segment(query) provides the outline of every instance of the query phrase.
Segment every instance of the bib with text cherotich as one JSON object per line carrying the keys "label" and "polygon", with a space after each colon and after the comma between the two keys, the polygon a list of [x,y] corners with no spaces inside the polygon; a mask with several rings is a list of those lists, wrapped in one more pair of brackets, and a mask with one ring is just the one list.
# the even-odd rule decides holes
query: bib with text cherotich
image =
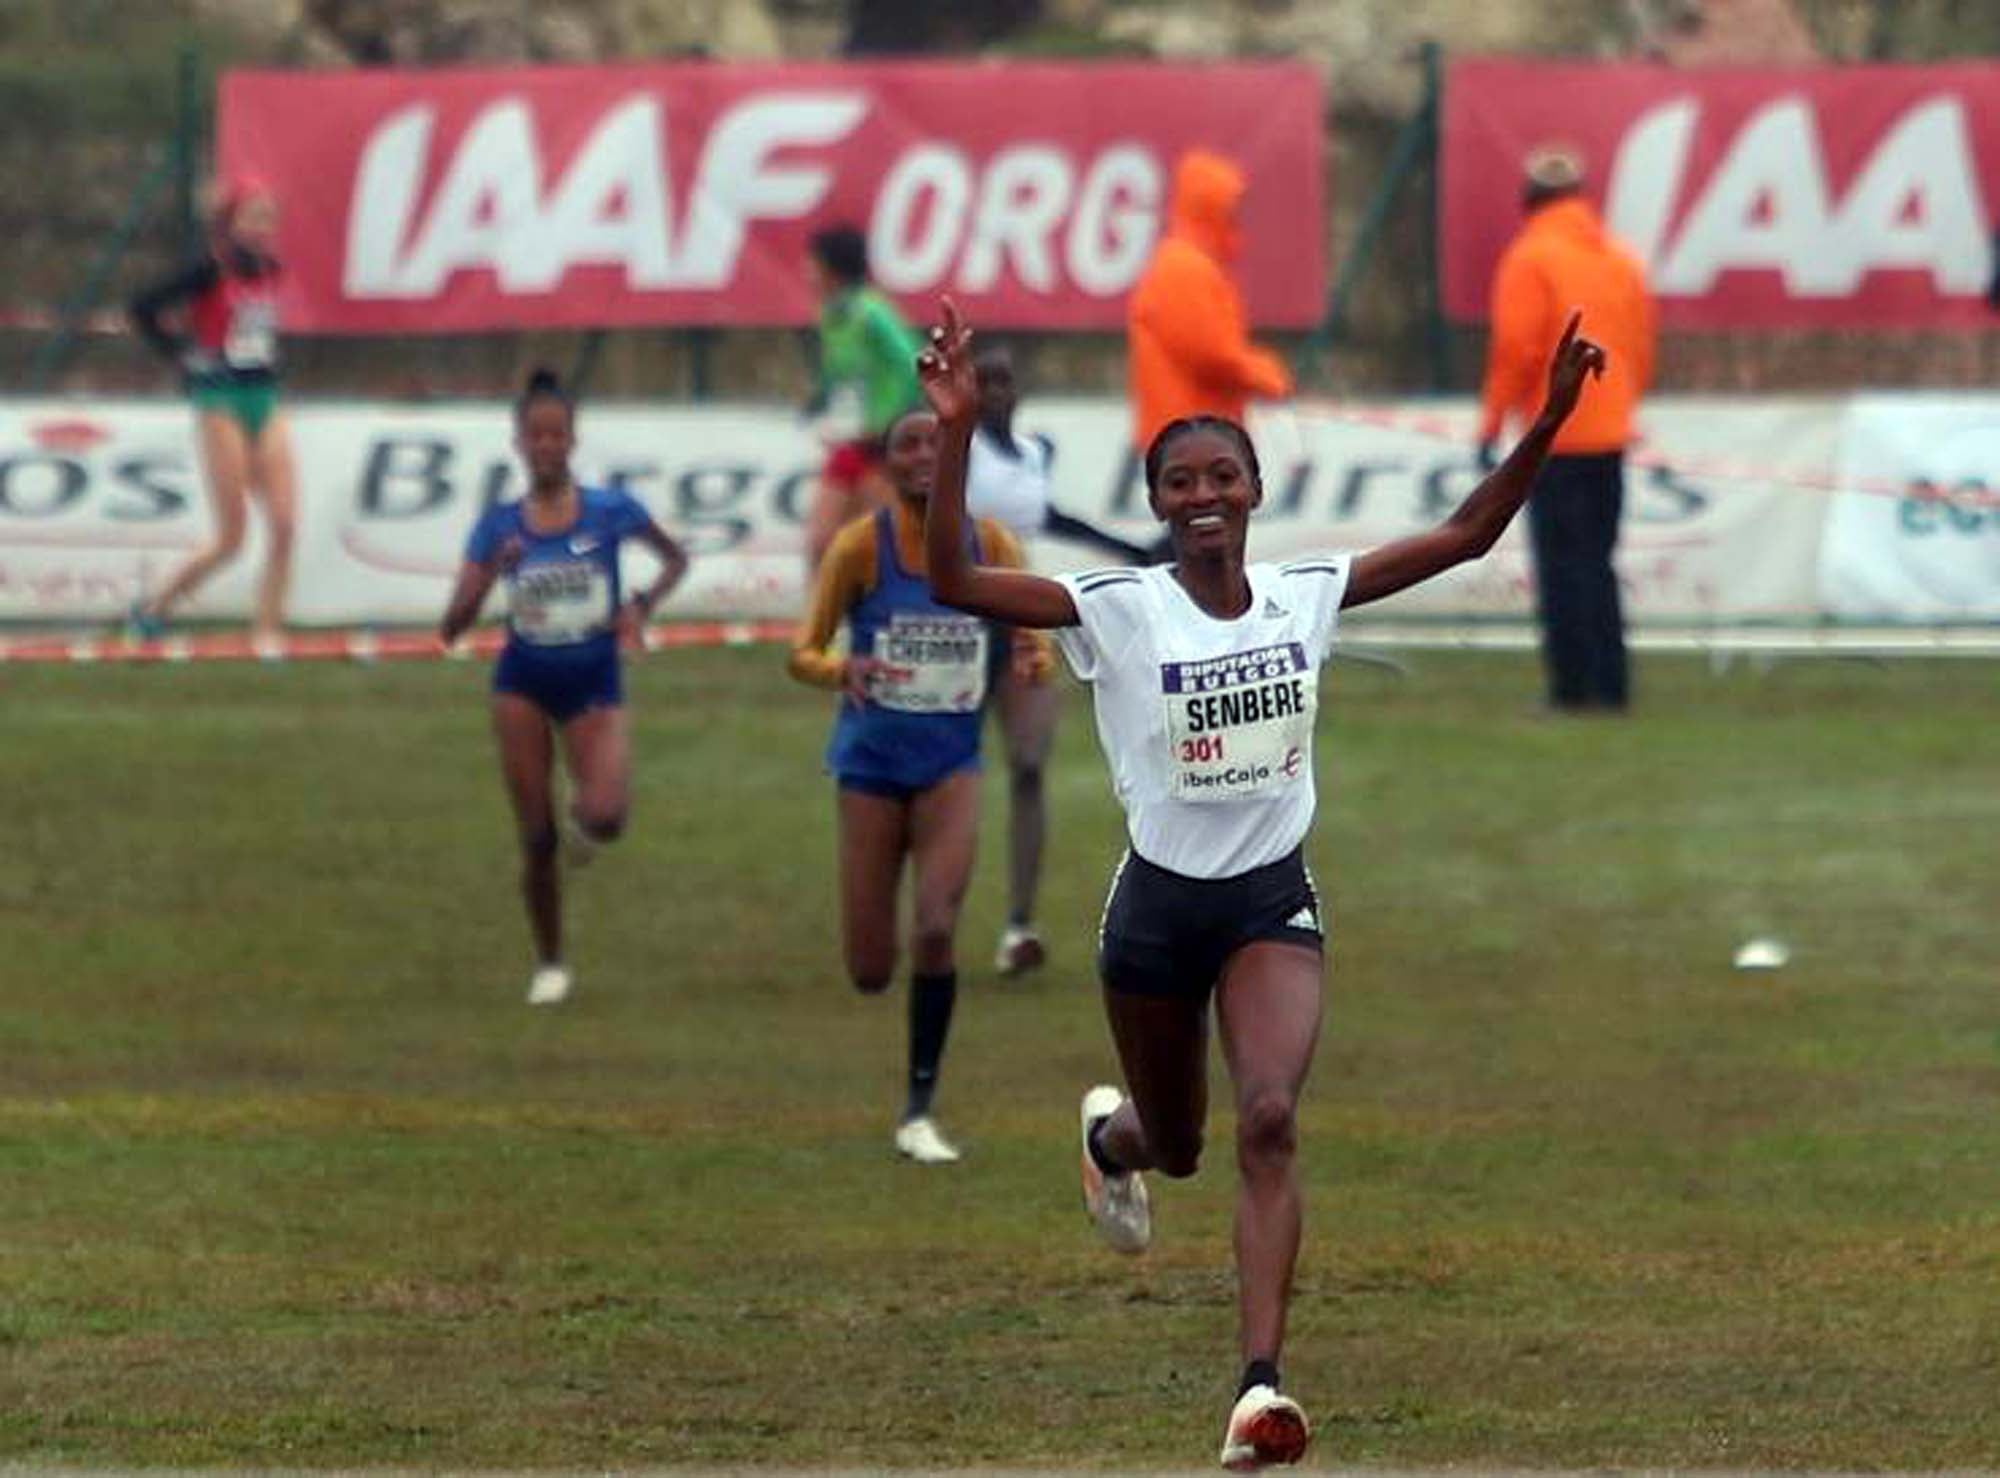
{"label": "bib with text cherotich", "polygon": [[870,694],[875,702],[884,708],[911,713],[968,713],[977,711],[984,700],[988,668],[989,634],[986,622],[973,616],[894,612],[876,637],[874,655],[884,663]]}
{"label": "bib with text cherotich", "polygon": [[1161,664],[1161,689],[1167,715],[1166,732],[1172,793],[1177,799],[1193,802],[1227,801],[1267,793],[1295,783],[1305,771],[1317,705],[1317,676],[1302,642],[1289,641],[1208,659]]}

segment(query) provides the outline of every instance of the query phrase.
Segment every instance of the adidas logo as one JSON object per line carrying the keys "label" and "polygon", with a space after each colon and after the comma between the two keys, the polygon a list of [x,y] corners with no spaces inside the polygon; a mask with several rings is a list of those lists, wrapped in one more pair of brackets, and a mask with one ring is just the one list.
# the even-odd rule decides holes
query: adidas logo
{"label": "adidas logo", "polygon": [[1285,927],[1320,932],[1320,927],[1315,910],[1308,905],[1301,908],[1286,920]]}
{"label": "adidas logo", "polygon": [[1272,598],[1267,596],[1262,614],[1265,619],[1272,619],[1285,617],[1289,613]]}

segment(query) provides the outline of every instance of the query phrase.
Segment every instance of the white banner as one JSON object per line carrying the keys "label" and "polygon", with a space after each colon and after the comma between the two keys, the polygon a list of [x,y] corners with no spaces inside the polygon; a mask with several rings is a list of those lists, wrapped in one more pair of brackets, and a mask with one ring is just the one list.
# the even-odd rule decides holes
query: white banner
{"label": "white banner", "polygon": [[2000,620],[2000,396],[1870,395],[1853,399],[1845,412],[1840,461],[1842,491],[1830,509],[1821,562],[1821,585],[1828,612],[1850,618],[1941,621]]}
{"label": "white banner", "polygon": [[[1841,402],[1673,400],[1647,407],[1648,442],[1632,457],[1619,565],[1634,624],[1819,616],[1817,572]],[[303,487],[290,616],[300,624],[433,622],[441,610],[468,531],[486,501],[520,493],[508,407],[496,403],[411,406],[301,402],[289,410]],[[108,623],[208,539],[212,525],[187,409],[167,402],[41,401],[0,404],[0,619]],[[803,602],[800,526],[822,450],[788,408],[760,406],[620,406],[586,405],[580,419],[579,471],[589,480],[622,480],[693,553],[693,571],[672,607],[678,616],[791,617]],[[1251,535],[1254,555],[1366,548],[1441,520],[1476,483],[1469,403],[1366,407],[1298,405],[1255,418],[1267,496]],[[1022,413],[1022,428],[1054,439],[1057,504],[1066,512],[1143,543],[1158,535],[1127,443],[1127,407],[1111,400],[1032,400]],[[1525,532],[1517,526],[1487,559],[1392,602],[1383,615],[1524,616],[1532,609]],[[256,514],[243,553],[185,608],[191,618],[245,616],[262,550]],[[1035,563],[1055,571],[1104,562],[1094,550],[1042,540]]]}

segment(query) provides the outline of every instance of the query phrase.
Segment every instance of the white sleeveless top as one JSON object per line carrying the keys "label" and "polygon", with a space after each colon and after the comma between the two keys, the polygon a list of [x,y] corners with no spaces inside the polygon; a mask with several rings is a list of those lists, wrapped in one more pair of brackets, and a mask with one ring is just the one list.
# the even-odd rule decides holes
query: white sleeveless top
{"label": "white sleeveless top", "polygon": [[1092,684],[1098,731],[1135,852],[1151,863],[1190,878],[1231,878],[1284,857],[1303,841],[1315,813],[1313,738],[1319,667],[1331,653],[1350,568],[1350,556],[1338,554],[1247,567],[1252,602],[1242,617],[1222,621],[1200,610],[1167,567],[1099,570],[1058,577],[1071,592],[1081,623],[1055,633],[1077,677]]}
{"label": "white sleeveless top", "polygon": [[1010,455],[981,427],[973,435],[968,463],[966,496],[968,510],[973,518],[988,517],[1000,522],[1024,544],[1041,534],[1051,496],[1051,453],[1047,441],[1037,436],[1016,436],[1013,443],[1019,455]]}

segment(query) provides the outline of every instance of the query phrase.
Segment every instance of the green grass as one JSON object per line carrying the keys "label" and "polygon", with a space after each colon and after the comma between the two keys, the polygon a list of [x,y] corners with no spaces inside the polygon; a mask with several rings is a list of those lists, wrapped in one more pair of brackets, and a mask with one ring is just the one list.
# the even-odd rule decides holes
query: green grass
{"label": "green grass", "polygon": [[[887,1143],[900,1086],[902,999],[855,999],[837,972],[824,698],[786,685],[768,651],[655,657],[636,669],[636,830],[574,893],[574,1003],[530,1012],[508,834],[475,667],[0,671],[0,1462],[607,1467],[652,1463],[1199,1464],[1210,1459],[1233,1372],[1227,1114],[1201,1178],[1156,1189],[1156,1250],[1121,1262],[1093,1244],[1072,1186],[1074,1095],[1111,1066],[1088,950],[1120,831],[1081,697],[1072,700],[1051,782],[1055,826],[1045,909],[1054,967],[1027,985],[1001,985],[985,967],[999,915],[1000,786],[989,786],[987,852],[962,937],[968,980],[940,1107],[969,1160],[947,1172],[897,1164]],[[1526,660],[1422,658],[1410,679],[1341,666],[1328,679],[1315,868],[1335,914],[1330,1021],[1303,1126],[1310,1215],[1287,1376],[1320,1422],[1317,1463],[1911,1468],[1992,1465],[2000,1450],[2000,929],[1994,911],[2000,806],[1999,684],[1987,664],[1801,664],[1714,679],[1694,662],[1646,661],[1643,712],[1631,723],[1539,721]],[[1734,945],[1764,931],[1794,945],[1792,967],[1769,977],[1731,971]]]}

